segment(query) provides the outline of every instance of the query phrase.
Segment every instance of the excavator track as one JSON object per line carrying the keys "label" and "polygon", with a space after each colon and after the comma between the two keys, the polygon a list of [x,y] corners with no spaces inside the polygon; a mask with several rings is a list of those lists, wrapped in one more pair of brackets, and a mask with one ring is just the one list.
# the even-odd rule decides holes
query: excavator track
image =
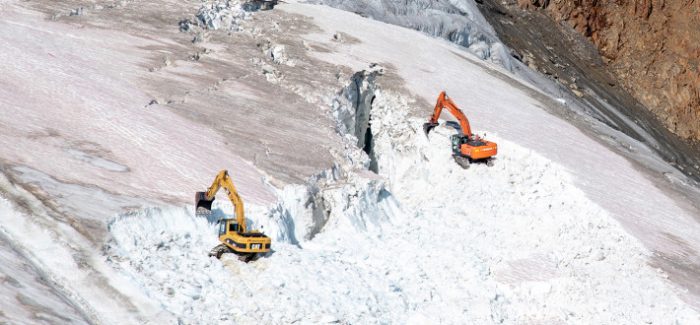
{"label": "excavator track", "polygon": [[227,246],[223,244],[219,244],[210,250],[209,254],[209,257],[215,257],[220,260],[222,254],[226,253],[231,252],[230,248]]}
{"label": "excavator track", "polygon": [[470,159],[467,157],[466,157],[459,155],[453,155],[453,157],[455,161],[458,165],[464,169],[468,169],[470,167],[471,163]]}
{"label": "excavator track", "polygon": [[[215,257],[219,260],[223,254],[228,253],[235,253],[229,247],[224,244],[219,244],[210,250],[209,257]],[[258,255],[254,253],[236,253],[236,254],[239,260],[243,262],[248,263],[257,259]]]}
{"label": "excavator track", "polygon": [[257,254],[253,253],[254,254],[242,254],[238,255],[238,259],[243,262],[248,263],[257,259]]}

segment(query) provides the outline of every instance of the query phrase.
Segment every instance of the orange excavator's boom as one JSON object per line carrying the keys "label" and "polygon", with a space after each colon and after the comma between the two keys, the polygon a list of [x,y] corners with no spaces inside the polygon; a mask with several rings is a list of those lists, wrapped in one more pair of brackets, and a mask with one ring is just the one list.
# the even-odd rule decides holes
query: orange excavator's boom
{"label": "orange excavator's boom", "polygon": [[456,105],[447,95],[445,91],[442,91],[438,97],[433,113],[430,118],[428,123],[425,126],[425,130],[426,135],[435,127],[438,125],[438,120],[442,112],[443,108],[447,108],[450,113],[457,119],[460,125],[462,132],[462,134],[468,137],[472,137],[472,134],[469,122],[467,118],[464,114]]}

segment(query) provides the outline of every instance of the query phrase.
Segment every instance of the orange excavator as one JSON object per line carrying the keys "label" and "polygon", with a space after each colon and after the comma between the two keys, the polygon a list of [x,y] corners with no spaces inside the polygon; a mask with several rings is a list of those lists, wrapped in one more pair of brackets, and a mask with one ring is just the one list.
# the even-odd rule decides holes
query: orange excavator
{"label": "orange excavator", "polygon": [[457,164],[466,169],[473,162],[485,162],[490,166],[492,162],[492,157],[497,154],[497,147],[496,143],[488,141],[472,133],[468,119],[464,114],[448,96],[445,91],[442,91],[439,96],[432,115],[427,123],[424,123],[424,131],[427,137],[431,130],[439,125],[438,120],[442,112],[443,108],[447,108],[452,115],[458,120],[462,132],[451,136],[453,157]]}

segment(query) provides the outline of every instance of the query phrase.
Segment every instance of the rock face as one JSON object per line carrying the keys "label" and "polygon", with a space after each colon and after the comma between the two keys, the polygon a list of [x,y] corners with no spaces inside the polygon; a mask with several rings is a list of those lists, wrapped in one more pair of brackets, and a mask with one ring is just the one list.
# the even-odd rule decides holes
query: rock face
{"label": "rock face", "polygon": [[554,0],[517,0],[521,7],[529,9],[542,9],[556,21],[565,21],[578,32],[589,38],[598,49],[611,70],[629,92],[658,116],[668,129],[683,138],[700,142],[700,74],[698,68],[700,57],[700,1],[652,0],[619,1],[605,0],[580,0],[576,1]]}

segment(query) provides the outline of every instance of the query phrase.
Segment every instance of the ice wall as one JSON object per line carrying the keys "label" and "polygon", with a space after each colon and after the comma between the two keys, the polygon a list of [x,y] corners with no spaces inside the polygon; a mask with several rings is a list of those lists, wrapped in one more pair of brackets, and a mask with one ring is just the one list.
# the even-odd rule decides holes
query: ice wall
{"label": "ice wall", "polygon": [[494,31],[486,21],[472,0],[449,0],[444,2],[424,0],[380,0],[358,1],[332,0],[315,0],[314,2],[324,4],[336,8],[356,13],[362,16],[371,18],[388,23],[417,30],[433,36],[443,38],[466,48],[470,52],[483,60],[487,60],[502,66],[508,70],[512,69],[511,60],[508,49],[499,41]]}

